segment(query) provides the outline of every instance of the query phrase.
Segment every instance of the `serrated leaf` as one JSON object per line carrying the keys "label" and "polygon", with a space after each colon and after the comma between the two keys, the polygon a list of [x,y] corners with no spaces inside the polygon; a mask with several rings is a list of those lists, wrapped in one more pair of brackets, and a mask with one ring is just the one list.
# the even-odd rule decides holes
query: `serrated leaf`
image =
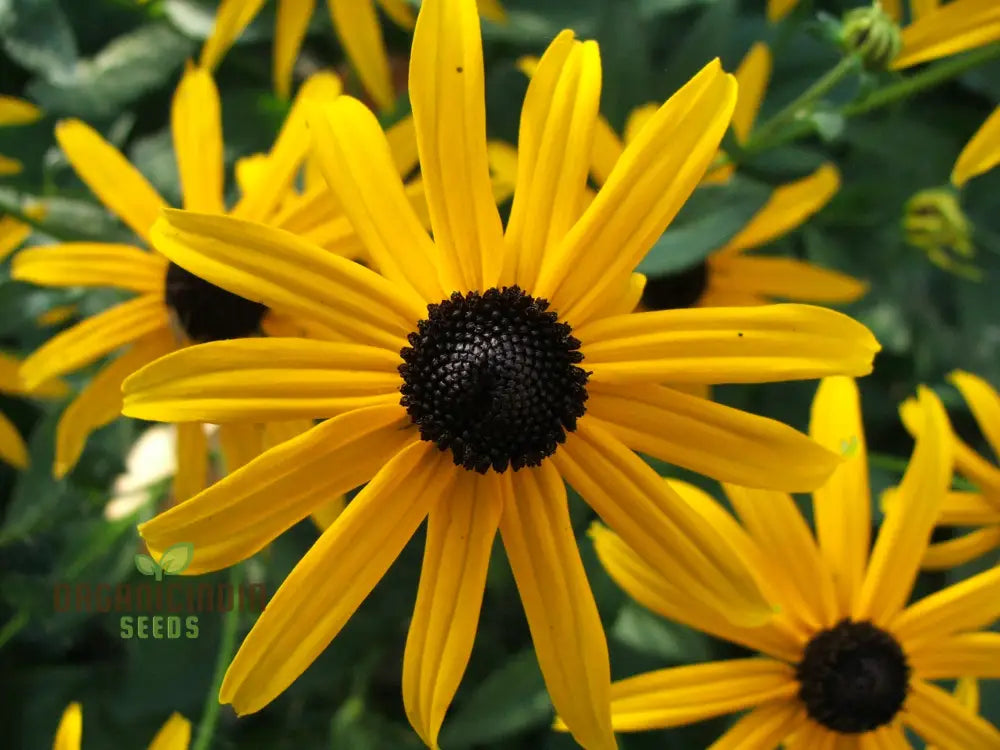
{"label": "serrated leaf", "polygon": [[57,0],[7,0],[0,8],[0,37],[4,51],[21,66],[45,77],[56,77],[70,74],[77,59],[77,46],[70,23]]}
{"label": "serrated leaf", "polygon": [[159,562],[159,564],[165,573],[176,575],[182,572],[190,565],[194,552],[194,545],[189,542],[182,542],[173,545],[164,552]]}
{"label": "serrated leaf", "polygon": [[713,185],[699,188],[686,203],[668,229],[654,245],[639,265],[636,270],[649,276],[660,276],[685,269],[699,263],[737,234],[766,202],[771,190],[760,183],[738,178],[725,185]]}
{"label": "serrated leaf", "polygon": [[154,575],[159,567],[153,558],[147,555],[139,553],[135,555],[134,559],[137,570],[144,575],[150,576]]}

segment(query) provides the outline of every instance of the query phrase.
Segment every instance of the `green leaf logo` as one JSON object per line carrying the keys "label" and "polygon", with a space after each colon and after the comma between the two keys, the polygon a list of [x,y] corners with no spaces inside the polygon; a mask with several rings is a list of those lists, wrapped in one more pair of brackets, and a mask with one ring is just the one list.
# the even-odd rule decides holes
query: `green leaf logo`
{"label": "green leaf logo", "polygon": [[162,573],[160,567],[151,556],[143,554],[136,554],[134,559],[137,568],[140,573],[148,576],[155,575],[158,581],[162,578]]}
{"label": "green leaf logo", "polygon": [[853,456],[857,451],[859,447],[859,441],[857,436],[852,436],[848,439],[841,439],[840,444],[840,451],[842,456],[847,457]]}
{"label": "green leaf logo", "polygon": [[184,571],[190,564],[193,557],[194,547],[193,543],[187,542],[183,542],[173,545],[164,552],[159,562],[159,566],[164,573],[171,575],[177,575]]}

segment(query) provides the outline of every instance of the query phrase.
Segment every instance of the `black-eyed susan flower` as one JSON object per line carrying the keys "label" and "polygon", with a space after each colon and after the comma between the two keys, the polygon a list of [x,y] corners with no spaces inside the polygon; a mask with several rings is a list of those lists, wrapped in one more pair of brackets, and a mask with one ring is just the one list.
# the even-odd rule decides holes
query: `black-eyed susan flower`
{"label": "black-eyed susan flower", "polygon": [[770,750],[779,745],[791,750],[909,748],[903,729],[912,730],[928,743],[953,750],[987,750],[1000,746],[1000,731],[934,683],[938,679],[1000,675],[1000,633],[980,631],[1000,617],[1000,567],[907,604],[921,561],[952,479],[952,443],[943,406],[931,390],[921,389],[912,409],[921,427],[907,470],[869,554],[870,494],[865,441],[857,388],[850,378],[832,377],[823,380],[812,405],[810,435],[845,458],[828,482],[813,493],[815,536],[789,494],[724,486],[739,521],[707,494],[688,484],[676,488],[691,508],[726,534],[778,613],[762,627],[749,628],[727,621],[722,613],[692,603],[667,569],[646,563],[622,537],[598,525],[591,531],[599,557],[609,574],[639,602],[662,615],[757,652],[759,656],[664,669],[628,678],[612,685],[612,720],[616,730],[635,731],[679,725],[751,709],[711,746],[711,750]]}
{"label": "black-eyed susan flower", "polygon": [[[345,52],[365,89],[380,109],[386,110],[392,107],[395,99],[391,78],[390,64],[376,8],[380,7],[395,24],[406,29],[413,28],[414,21],[413,12],[407,0],[327,0],[332,25]],[[291,91],[293,68],[315,8],[316,0],[278,0],[274,43],[273,72],[276,94],[287,99]],[[202,50],[200,65],[213,70],[228,50],[263,7],[265,0],[223,0],[219,6],[214,27]],[[499,0],[478,0],[479,10],[484,17],[496,22],[504,21],[504,13]]]}
{"label": "black-eyed susan flower", "polygon": [[[243,298],[208,284],[159,254],[135,245],[88,242],[29,248],[13,258],[13,277],[42,285],[62,287],[109,287],[133,293],[137,296],[58,333],[24,361],[20,372],[27,388],[97,361],[119,350],[125,350],[95,376],[67,407],[57,426],[54,473],[61,477],[74,466],[90,433],[121,413],[121,381],[141,366],[188,343],[256,334],[262,328],[277,332],[296,331],[309,322],[307,317],[294,317],[249,298]],[[332,252],[337,252],[343,239],[354,236],[327,206],[315,210],[316,192],[297,195],[290,188],[308,149],[303,106],[308,97],[335,98],[341,90],[337,77],[321,72],[307,83],[256,179],[232,209],[233,213],[323,234],[312,236]],[[172,107],[172,130],[185,207],[210,212],[225,212],[222,134],[218,93],[208,72],[190,67],[177,88]],[[112,146],[86,124],[73,120],[58,124],[56,138],[76,172],[104,204],[145,242],[164,202],[143,176]],[[175,499],[184,499],[204,487],[209,450],[201,424],[180,425]],[[260,452],[251,445],[264,434],[263,426],[229,426],[220,435],[230,465],[239,464]],[[342,229],[335,237],[329,231],[335,224]]]}
{"label": "black-eyed susan flower", "polygon": [[434,240],[429,238],[407,200],[376,118],[349,96],[315,109],[310,123],[321,168],[335,196],[374,259],[379,273],[328,253],[291,233],[231,218],[165,210],[152,239],[168,257],[211,282],[260,300],[293,299],[345,334],[348,342],[267,339],[209,343],[164,357],[125,381],[125,414],[163,420],[328,418],[311,431],[268,452],[199,495],[139,528],[153,550],[184,538],[197,548],[192,570],[218,569],[250,556],[332,494],[366,484],[284,581],[231,663],[219,697],[242,714],[258,711],[286,689],[334,638],[423,522],[428,521],[424,561],[402,669],[407,717],[432,748],[468,660],[475,635],[490,551],[499,528],[550,694],[579,742],[587,748],[612,748],[607,646],[569,521],[564,480],[695,600],[723,608],[737,621],[759,623],[770,614],[727,540],[680,502],[632,448],[708,473],[760,486],[804,489],[820,485],[840,459],[802,435],[778,423],[661,387],[658,382],[763,382],[869,370],[877,344],[864,327],[833,311],[798,305],[628,314],[638,297],[632,271],[709,167],[732,114],[737,85],[715,60],[665,103],[629,146],[587,210],[580,216],[599,102],[601,70],[597,46],[564,32],[551,44],[531,82],[522,112],[517,188],[505,234],[494,202],[487,163],[482,48],[473,0],[423,0],[415,31],[410,67],[410,95]]}
{"label": "black-eyed susan flower", "polygon": [[[951,540],[930,545],[924,558],[923,566],[930,569],[946,569],[972,560],[1000,546],[1000,466],[996,463],[1000,457],[1000,394],[984,379],[968,372],[956,371],[950,374],[949,379],[962,395],[994,455],[993,461],[978,454],[956,434],[952,432],[956,468],[959,475],[975,485],[976,491],[950,491],[943,503],[939,524],[946,526],[967,527],[982,527]],[[902,405],[901,413],[907,429],[914,435],[919,435],[922,428],[916,403],[908,401]],[[895,496],[889,503],[899,502]]]}
{"label": "black-eyed susan flower", "polygon": [[914,20],[901,30],[902,50],[892,63],[892,69],[904,69],[917,64],[956,54],[1000,40],[1000,4],[992,0],[958,0],[944,4],[914,1],[912,7]]}
{"label": "black-eyed susan flower", "polygon": [[[69,392],[65,384],[57,380],[40,383],[29,392],[19,375],[20,361],[9,355],[0,353],[0,394],[23,397],[45,397],[58,398]],[[26,468],[29,463],[29,453],[17,429],[4,415],[0,412],[0,460],[20,469]]]}
{"label": "black-eyed susan flower", "polygon": [[[191,723],[175,711],[158,731],[148,746],[148,750],[188,750],[191,733]],[[83,730],[82,706],[78,703],[73,701],[65,709],[57,729],[52,750],[81,750]]]}
{"label": "black-eyed susan flower", "polygon": [[[35,122],[42,116],[42,112],[31,103],[18,98],[0,94],[0,127],[23,125]],[[0,176],[12,175],[20,173],[23,167],[20,161],[0,154]]]}

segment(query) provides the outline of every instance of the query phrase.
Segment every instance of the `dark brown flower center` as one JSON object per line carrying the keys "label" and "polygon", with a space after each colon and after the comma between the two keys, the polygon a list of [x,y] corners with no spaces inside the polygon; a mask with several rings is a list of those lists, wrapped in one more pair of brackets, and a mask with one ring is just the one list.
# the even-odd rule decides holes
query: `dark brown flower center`
{"label": "dark brown flower center", "polygon": [[653,310],[677,309],[691,307],[697,303],[707,288],[709,274],[707,263],[702,262],[667,275],[648,277],[641,299],[646,308]]}
{"label": "dark brown flower center", "polygon": [[191,341],[199,343],[252,336],[259,332],[261,322],[268,308],[261,303],[251,301],[218,287],[171,262],[168,267],[165,285],[165,299],[175,316],[178,323]]}

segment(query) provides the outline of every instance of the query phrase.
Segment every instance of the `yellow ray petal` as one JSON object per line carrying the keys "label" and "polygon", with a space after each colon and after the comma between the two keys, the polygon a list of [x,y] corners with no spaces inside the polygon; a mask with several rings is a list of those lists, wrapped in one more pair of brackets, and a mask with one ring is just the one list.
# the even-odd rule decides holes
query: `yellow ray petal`
{"label": "yellow ray petal", "polygon": [[502,6],[500,0],[477,0],[477,5],[480,15],[484,18],[496,23],[506,23],[506,15]]}
{"label": "yellow ray petal", "polygon": [[0,154],[0,176],[7,176],[19,174],[23,171],[23,164],[18,160]]}
{"label": "yellow ray petal", "polygon": [[381,110],[389,110],[393,105],[395,97],[391,81],[389,61],[373,0],[327,0],[334,29],[346,54],[364,87]]}
{"label": "yellow ray petal", "polygon": [[891,629],[898,639],[910,648],[915,648],[918,642],[932,648],[941,639],[954,633],[989,626],[1000,614],[1000,565],[930,595],[904,610],[891,624]]}
{"label": "yellow ray petal", "polygon": [[474,4],[463,0],[428,0],[422,3],[415,29],[410,64],[410,95],[420,155],[421,171],[425,185],[435,241],[448,268],[458,270],[464,287],[457,291],[484,290],[497,284],[502,264],[503,240],[501,223],[492,195],[486,146],[484,75],[479,19]]}
{"label": "yellow ray petal", "polygon": [[535,650],[553,705],[579,744],[588,749],[617,748],[610,721],[610,671],[607,646],[601,622],[572,531],[564,485],[558,473],[550,462],[544,462],[541,467],[503,475],[504,507],[500,522],[501,536],[525,611]]}
{"label": "yellow ray petal", "polygon": [[782,19],[798,4],[798,0],[767,0],[767,17],[770,22],[774,23]]}
{"label": "yellow ray petal", "polygon": [[914,729],[926,742],[947,748],[1000,748],[1000,731],[985,719],[967,710],[951,695],[940,688],[922,680],[911,680],[907,698],[902,714],[904,722]]}
{"label": "yellow ray petal", "polygon": [[412,116],[408,115],[390,127],[385,130],[385,138],[388,143],[393,162],[400,177],[405,179],[419,164],[419,152],[417,146],[415,124]]}
{"label": "yellow ray petal", "polygon": [[82,708],[79,702],[72,702],[67,706],[62,715],[54,740],[53,750],[80,750],[82,737]]}
{"label": "yellow ray petal", "polygon": [[138,369],[175,348],[174,336],[164,329],[139,339],[126,351],[98,372],[68,406],[61,416],[57,426],[55,461],[53,471],[55,478],[62,478],[74,467],[82,452],[87,439],[93,431],[119,417],[122,406],[122,381]]}
{"label": "yellow ray petal", "polygon": [[845,315],[824,308],[791,304],[754,307],[685,309],[638,313],[599,320],[575,329],[573,334],[583,342],[584,362],[594,382],[619,383],[658,382],[738,383],[768,382],[819,377],[834,374],[864,375],[871,371],[874,354],[881,348],[868,329]]}
{"label": "yellow ray petal", "polygon": [[405,29],[412,29],[415,22],[415,16],[411,7],[406,0],[377,0],[385,13],[393,20],[395,24]]}
{"label": "yellow ray petal", "polygon": [[831,164],[824,164],[810,175],[797,181],[780,186],[773,191],[768,201],[739,233],[728,242],[720,252],[735,253],[747,249],[761,246],[793,230],[826,205],[839,189],[840,179],[838,170]]}
{"label": "yellow ray petal", "polygon": [[184,348],[142,369],[125,382],[123,412],[128,416],[172,422],[199,421],[207,422],[258,421],[327,417],[361,407],[398,399],[401,380],[397,369],[401,361],[398,355],[380,348],[307,339],[249,338],[214,342]]}
{"label": "yellow ray petal", "polygon": [[738,292],[744,291],[770,298],[816,303],[848,303],[859,299],[868,289],[867,283],[840,272],[824,268],[794,258],[752,256],[738,254],[718,256],[709,260],[711,291],[716,294],[723,294],[731,290]]}
{"label": "yellow ray petal", "polygon": [[293,68],[315,8],[315,0],[278,0],[274,40],[274,81],[275,91],[280,98],[287,100],[291,93]]}
{"label": "yellow ray petal", "polygon": [[635,141],[637,136],[645,126],[651,122],[658,110],[660,105],[656,103],[647,103],[632,110],[628,115],[626,119],[623,135],[625,144],[628,145]]}
{"label": "yellow ray petal", "polygon": [[752,708],[771,701],[791,701],[799,690],[793,668],[774,659],[748,658],[658,670],[615,682],[612,686],[612,718],[615,731],[636,731],[683,725]]}
{"label": "yellow ray petal", "polygon": [[868,569],[853,608],[853,617],[860,620],[868,618],[879,624],[885,624],[901,610],[908,598],[945,494],[950,486],[952,470],[952,454],[947,417],[939,398],[930,390],[922,386],[918,392],[918,401],[923,417],[923,428],[900,485],[898,502],[885,517],[871,553]]}
{"label": "yellow ray petal", "polygon": [[220,213],[224,211],[223,195],[224,183],[223,140],[219,93],[209,70],[189,64],[174,94],[171,112],[171,130],[185,209],[211,213]]}
{"label": "yellow ray petal", "polygon": [[222,0],[219,5],[211,35],[206,41],[201,51],[200,66],[211,71],[216,68],[224,55],[261,9],[266,0]]}
{"label": "yellow ray petal", "polygon": [[658,385],[607,386],[596,383],[591,386],[587,412],[607,423],[609,431],[632,449],[719,480],[751,486],[800,492],[813,489],[822,484],[839,463],[837,456],[795,430],[781,423]]}
{"label": "yellow ray petal", "polygon": [[260,710],[287,688],[327,646],[382,577],[428,513],[447,492],[455,475],[450,456],[441,455],[432,444],[420,441],[399,452],[352,501],[334,524],[322,535],[284,581],[248,635],[229,668],[220,691],[220,702],[231,703],[240,716]]}
{"label": "yellow ray petal", "polygon": [[734,74],[739,87],[738,96],[732,119],[732,128],[738,140],[742,143],[749,136],[765,95],[772,71],[772,56],[766,42],[755,42],[743,58]]}
{"label": "yellow ray petal", "polygon": [[448,498],[433,508],[429,514],[425,547],[415,608],[409,627],[404,657],[402,683],[404,704],[410,723],[429,747],[436,748],[439,730],[468,663],[477,629],[491,551],[503,505],[498,475],[492,473],[482,476],[462,471]]}
{"label": "yellow ray petal", "polygon": [[349,335],[355,341],[384,347],[396,352],[404,345],[405,337],[426,314],[426,304],[408,288],[391,282],[366,268],[332,254],[287,232],[233,218],[168,210],[157,223],[153,234],[156,247],[174,262],[213,284],[282,312],[297,314]]}
{"label": "yellow ray petal", "polygon": [[166,204],[146,179],[119,151],[92,128],[81,121],[72,119],[59,122],[55,130],[56,139],[76,173],[107,208],[114,213],[140,237],[148,242],[150,230],[160,211]]}
{"label": "yellow ray petal", "polygon": [[22,396],[39,397],[53,397],[57,398],[65,395],[68,391],[68,386],[64,382],[57,380],[46,381],[31,389],[27,388],[21,376],[20,369],[23,363],[19,359],[0,352],[0,393]]}
{"label": "yellow ray petal", "polygon": [[518,153],[516,147],[501,141],[488,141],[487,150],[494,189],[494,197],[498,205],[502,203],[512,196],[516,187],[518,164]]}
{"label": "yellow ray petal", "polygon": [[910,0],[910,9],[913,20],[918,20],[938,9],[940,6],[940,0]]}
{"label": "yellow ray petal", "polygon": [[957,160],[951,175],[951,183],[960,188],[971,178],[989,171],[1000,162],[1000,106],[998,106],[964,147]]}
{"label": "yellow ray petal", "polygon": [[32,231],[31,225],[22,222],[10,216],[2,216],[0,219],[0,263],[22,244],[30,235]]}
{"label": "yellow ray petal", "polygon": [[964,564],[1000,547],[1000,525],[988,527],[964,534],[956,538],[946,541],[929,545],[921,563],[921,568],[927,570],[947,570]]}
{"label": "yellow ray petal", "polygon": [[1000,38],[1000,5],[993,0],[960,0],[942,6],[937,10],[922,16],[916,21],[902,30],[902,51],[892,63],[892,68],[898,70],[923,62],[954,54],[987,44]]}
{"label": "yellow ray petal", "polygon": [[0,95],[0,126],[26,125],[36,121],[42,117],[42,111],[30,102],[12,96]]}
{"label": "yellow ray petal", "polygon": [[[893,724],[859,735],[853,735],[856,739],[856,746],[851,745],[851,735],[846,736],[838,734],[821,727],[825,733],[826,745],[828,750],[849,750],[912,750],[912,746],[907,738],[901,723],[898,719]],[[807,746],[804,750],[813,750],[813,746]]]}
{"label": "yellow ray petal", "polygon": [[880,4],[882,8],[889,17],[898,23],[902,20],[903,11],[902,0],[880,0]]}
{"label": "yellow ray petal", "polygon": [[16,427],[0,412],[0,459],[12,466],[19,469],[26,469],[29,464],[29,454],[27,448]]}
{"label": "yellow ray petal", "polygon": [[599,116],[596,121],[593,136],[593,149],[591,158],[592,162],[590,170],[595,183],[600,187],[606,183],[614,167],[624,150],[624,144],[604,117]]}
{"label": "yellow ray petal", "polygon": [[960,392],[972,412],[980,429],[994,451],[994,455],[1000,458],[1000,394],[984,379],[968,372],[955,371],[950,374],[948,379]]}
{"label": "yellow ray petal", "polygon": [[710,746],[707,750],[761,750],[772,748],[780,744],[783,740],[806,724],[807,718],[804,707],[797,701],[788,701],[776,700],[758,707],[740,719],[721,737]]}
{"label": "yellow ray petal", "polygon": [[844,377],[828,377],[821,382],[812,402],[809,433],[817,442],[842,457],[842,462],[825,484],[813,492],[813,506],[820,551],[832,573],[841,611],[847,612],[860,589],[868,557],[871,522],[871,502],[866,443],[858,390],[854,380]]}
{"label": "yellow ray petal", "polygon": [[[459,278],[444,275],[439,279],[437,260],[440,256],[408,199],[393,163],[389,146],[375,117],[362,103],[350,97],[342,97],[331,105],[313,110],[310,122],[318,164],[343,211],[382,273],[397,283],[405,285],[428,302],[438,302],[448,296]],[[452,289],[446,290],[443,285],[451,283]]]}
{"label": "yellow ray petal", "polygon": [[181,715],[175,712],[167,720],[154,737],[147,750],[188,750],[191,734],[191,723]]}
{"label": "yellow ray petal", "polygon": [[736,96],[735,79],[724,73],[718,60],[714,60],[663,105],[660,110],[623,153],[604,187],[558,248],[546,255],[534,294],[550,300],[563,317],[580,322],[618,280],[624,280],[660,236],[696,186],[711,161],[730,120]]}
{"label": "yellow ray petal", "polygon": [[677,496],[653,470],[609,432],[596,417],[586,416],[553,457],[562,474],[605,521],[648,563],[662,569],[675,571],[678,586],[688,591],[690,597],[725,612],[727,617],[743,624],[761,624],[771,616],[770,606],[764,601],[747,566],[723,534]]}
{"label": "yellow ray petal", "polygon": [[12,278],[43,286],[60,287],[109,287],[150,294],[163,294],[167,264],[163,257],[132,246],[101,243],[67,243],[59,245],[29,248],[18,254],[12,264]]}
{"label": "yellow ray petal", "polygon": [[995,501],[979,493],[953,491],[948,493],[943,505],[938,523],[942,525],[965,526],[1000,524],[1000,498]]}
{"label": "yellow ray petal", "polygon": [[[198,574],[227,567],[254,554],[326,501],[366,482],[399,452],[419,439],[415,430],[404,430],[406,415],[397,404],[358,410],[326,421],[297,437],[280,444],[250,461],[187,502],[172,508],[140,526],[140,533],[152,550],[163,550],[178,541],[194,542],[196,553],[186,574]],[[258,444],[243,452],[255,455]]]}
{"label": "yellow ray petal", "polygon": [[31,388],[50,378],[61,375],[93,362],[107,354],[152,332],[170,328],[167,309],[160,295],[145,295],[118,305],[106,311],[85,320],[49,339],[25,360],[21,369],[21,375],[27,387]]}
{"label": "yellow ray petal", "polygon": [[261,423],[243,422],[220,424],[218,433],[223,462],[223,467],[226,473],[232,473],[244,466],[259,455],[263,451],[265,426]]}
{"label": "yellow ray petal", "polygon": [[601,85],[601,64],[596,42],[581,43],[574,40],[572,31],[565,30],[550,44],[530,82],[522,109],[518,141],[517,182],[505,237],[504,284],[516,283],[523,289],[532,289],[547,249],[560,242],[581,213],[592,149],[594,125],[598,113]]}
{"label": "yellow ray petal", "polygon": [[1000,678],[1000,632],[976,632],[959,634],[938,641],[932,645],[927,643],[925,648],[908,651],[907,656],[910,667],[924,679],[947,679],[962,675],[981,678]]}
{"label": "yellow ray petal", "polygon": [[179,504],[195,496],[205,488],[208,480],[208,442],[202,424],[197,422],[177,424],[177,472],[173,482],[173,504]]}

